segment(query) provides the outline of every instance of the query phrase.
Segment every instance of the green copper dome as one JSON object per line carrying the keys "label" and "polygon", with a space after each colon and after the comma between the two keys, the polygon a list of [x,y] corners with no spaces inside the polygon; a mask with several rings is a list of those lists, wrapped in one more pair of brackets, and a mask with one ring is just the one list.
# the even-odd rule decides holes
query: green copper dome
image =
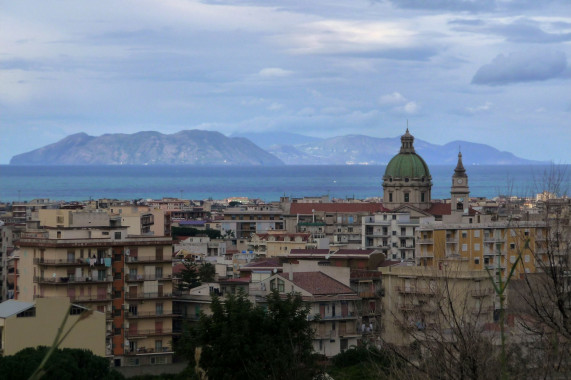
{"label": "green copper dome", "polygon": [[406,133],[401,138],[401,148],[399,154],[393,157],[387,166],[385,171],[384,178],[394,177],[395,178],[420,178],[425,177],[429,180],[430,174],[427,164],[420,156],[416,154],[413,145],[414,137],[409,132],[407,127]]}
{"label": "green copper dome", "polygon": [[423,177],[430,178],[430,173],[427,164],[420,156],[415,153],[400,153],[393,157],[387,166],[385,172],[384,177],[403,178],[407,177],[410,178],[419,178]]}

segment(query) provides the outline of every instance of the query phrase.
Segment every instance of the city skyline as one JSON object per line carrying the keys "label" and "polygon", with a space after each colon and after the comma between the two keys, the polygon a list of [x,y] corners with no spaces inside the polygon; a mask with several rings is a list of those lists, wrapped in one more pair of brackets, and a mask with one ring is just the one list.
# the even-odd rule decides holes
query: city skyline
{"label": "city skyline", "polygon": [[131,133],[148,130],[171,133],[194,128],[219,131],[225,134],[284,130],[322,138],[357,133],[383,138],[401,136],[408,120],[415,137],[438,144],[461,140],[487,144],[529,159],[571,163],[568,145],[571,140],[571,96],[569,92],[571,40],[571,5],[564,1],[535,2],[521,1],[450,1],[426,2],[410,0],[307,3],[295,0],[286,3],[174,0],[159,2],[46,3],[34,1],[3,4],[0,67],[3,79],[0,91],[1,131],[0,164],[7,164],[12,156],[56,142],[70,134],[82,132],[97,136],[106,133]]}

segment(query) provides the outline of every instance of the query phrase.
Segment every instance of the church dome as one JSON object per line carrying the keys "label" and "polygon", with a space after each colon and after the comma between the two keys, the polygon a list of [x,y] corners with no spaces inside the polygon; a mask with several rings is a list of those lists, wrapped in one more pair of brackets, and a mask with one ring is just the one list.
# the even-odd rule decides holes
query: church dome
{"label": "church dome", "polygon": [[429,170],[427,164],[420,156],[415,153],[400,153],[393,157],[387,166],[385,172],[384,177],[403,178],[420,178],[424,177],[429,178],[430,176]]}
{"label": "church dome", "polygon": [[395,178],[420,178],[424,177],[428,180],[430,180],[430,174],[428,166],[424,160],[414,152],[413,142],[414,138],[407,129],[406,133],[401,138],[401,143],[402,145],[399,153],[391,159],[385,170],[384,179]]}

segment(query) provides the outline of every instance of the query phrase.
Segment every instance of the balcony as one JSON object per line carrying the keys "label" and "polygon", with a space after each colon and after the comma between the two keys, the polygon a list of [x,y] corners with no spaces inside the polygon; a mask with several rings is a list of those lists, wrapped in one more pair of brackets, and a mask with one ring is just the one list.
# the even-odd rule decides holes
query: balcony
{"label": "balcony", "polygon": [[168,281],[172,280],[172,275],[163,275],[159,276],[153,275],[131,275],[127,274],[126,276],[125,274],[125,281],[128,282],[132,282],[153,281]]}
{"label": "balcony", "polygon": [[492,235],[486,236],[485,234],[483,241],[484,239],[484,243],[494,243],[505,242],[505,238],[504,238],[500,236],[490,236]]}
{"label": "balcony", "polygon": [[167,310],[163,310],[165,311],[158,311],[136,312],[128,312],[126,313],[126,317],[130,319],[135,319],[156,318],[170,318],[178,316],[181,314],[174,311]]}
{"label": "balcony", "polygon": [[70,297],[70,301],[73,303],[89,303],[94,302],[92,303],[101,302],[111,302],[112,300],[111,296],[110,294],[106,295],[96,296],[98,295],[92,296],[74,296]]}
{"label": "balcony", "polygon": [[129,356],[141,355],[158,354],[170,354],[174,353],[172,348],[168,347],[162,347],[159,349],[157,349],[141,347],[135,350],[131,351],[127,349],[126,351],[125,349],[124,355]]}
{"label": "balcony", "polygon": [[432,239],[420,239],[418,240],[419,244],[434,244],[434,240]]}
{"label": "balcony", "polygon": [[91,283],[110,283],[114,280],[112,276],[108,275],[108,276],[98,278],[86,277],[77,277],[73,276],[59,277],[42,277],[34,276],[33,282],[43,284],[64,285],[70,284]]}
{"label": "balcony", "polygon": [[125,258],[125,262],[130,264],[147,263],[171,263],[172,259],[168,256],[164,257],[148,256],[126,256]]}
{"label": "balcony", "polygon": [[125,330],[125,338],[131,339],[135,339],[137,338],[141,339],[154,336],[168,336],[182,333],[181,331],[169,329],[150,329],[148,330],[135,330],[137,331],[129,330]]}
{"label": "balcony", "polygon": [[436,289],[432,289],[428,287],[406,287],[396,286],[394,290],[400,293],[411,294],[432,295],[436,294]]}
{"label": "balcony", "polygon": [[[90,266],[90,259],[79,258],[75,259],[52,259],[34,258],[33,260],[34,264],[42,266]],[[94,260],[92,266],[105,267],[105,264],[99,259],[91,259]]]}
{"label": "balcony", "polygon": [[489,296],[493,294],[494,292],[492,288],[487,288],[489,289],[482,289],[472,290],[470,291],[470,295],[475,298],[481,298]]}
{"label": "balcony", "polygon": [[348,320],[357,319],[357,316],[355,312],[349,312],[349,314],[345,315],[334,315],[336,316],[328,315],[319,315],[313,320],[317,319],[321,321],[329,321],[344,320]]}
{"label": "balcony", "polygon": [[150,293],[140,293],[134,294],[129,292],[125,294],[125,299],[130,300],[136,300],[157,299],[164,299],[173,298],[173,294],[169,293],[160,293],[156,292]]}
{"label": "balcony", "polygon": [[458,244],[458,238],[448,238],[447,236],[446,240],[446,244]]}

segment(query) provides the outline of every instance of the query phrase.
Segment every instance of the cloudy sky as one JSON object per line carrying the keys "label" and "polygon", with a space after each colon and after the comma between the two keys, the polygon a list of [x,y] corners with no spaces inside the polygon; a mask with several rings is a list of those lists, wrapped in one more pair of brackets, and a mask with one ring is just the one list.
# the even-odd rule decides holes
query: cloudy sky
{"label": "cloudy sky", "polygon": [[194,128],[231,133],[283,130],[321,137],[355,134],[394,138],[404,132],[407,118],[414,137],[440,144],[459,139],[488,144],[526,158],[571,163],[571,2],[567,0],[400,0],[262,1],[226,0],[20,1],[0,0],[0,164],[8,163],[11,156],[50,144],[78,131],[94,135],[156,130],[167,134]]}

